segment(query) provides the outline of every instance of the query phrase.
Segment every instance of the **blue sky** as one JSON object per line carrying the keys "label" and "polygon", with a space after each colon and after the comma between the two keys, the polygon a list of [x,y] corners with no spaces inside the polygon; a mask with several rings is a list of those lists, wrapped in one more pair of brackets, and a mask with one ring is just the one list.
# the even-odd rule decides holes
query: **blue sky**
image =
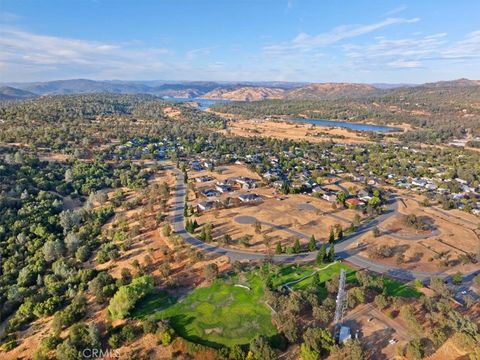
{"label": "blue sky", "polygon": [[480,80],[480,0],[410,0],[406,1],[374,0],[274,0],[189,0],[0,0],[0,82],[37,81],[76,78],[138,80],[155,80],[296,81],[318,82],[417,83],[466,77]]}

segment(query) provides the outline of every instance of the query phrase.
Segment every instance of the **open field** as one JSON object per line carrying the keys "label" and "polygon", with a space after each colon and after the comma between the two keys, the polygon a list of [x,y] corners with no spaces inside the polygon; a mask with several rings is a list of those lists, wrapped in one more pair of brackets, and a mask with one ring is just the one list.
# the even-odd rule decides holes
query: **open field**
{"label": "open field", "polygon": [[[265,237],[272,239],[270,250],[279,240],[283,246],[292,246],[295,239],[299,239],[301,243],[306,244],[310,236],[314,235],[317,240],[326,242],[331,227],[340,224],[344,229],[349,226],[357,212],[355,210],[343,209],[332,211],[331,204],[326,201],[303,195],[292,195],[276,197],[272,189],[256,189],[255,193],[262,195],[265,199],[260,204],[227,209],[216,210],[203,213],[196,218],[199,223],[212,223],[214,227],[213,233],[214,239],[219,239],[226,234],[232,236],[233,241],[231,247],[244,249],[245,247],[238,243],[238,239],[245,235],[252,235],[249,249],[253,251],[265,251],[269,250],[265,244]],[[240,219],[245,216],[253,217],[263,224],[260,233],[256,233],[253,224],[243,224]]]}
{"label": "open field", "polygon": [[279,286],[286,283],[300,279],[306,276],[309,276],[305,279],[288,286],[294,290],[304,290],[311,286],[313,276],[308,275],[316,273],[321,283],[322,283],[330,279],[335,275],[339,274],[341,269],[345,269],[347,272],[347,282],[355,283],[355,270],[349,266],[339,263],[335,263],[329,264],[315,266],[303,265],[304,266],[292,265],[282,267],[278,274],[276,274],[273,282],[274,286]]}
{"label": "open field", "polygon": [[[263,292],[263,286],[259,277],[249,273],[240,286],[235,285],[240,281],[235,277],[228,279],[218,279],[208,287],[198,288],[175,304],[155,313],[156,318],[171,318],[171,323],[179,335],[191,341],[213,346],[224,345],[231,346],[235,344],[246,344],[258,334],[269,336],[275,335],[276,331],[271,322],[271,310],[262,302]],[[148,300],[142,303],[147,309],[140,307],[135,314],[146,316],[151,309],[153,313],[156,305],[152,307],[152,302]],[[163,302],[164,297],[160,295]]]}
{"label": "open field", "polygon": [[261,179],[259,175],[249,169],[245,165],[235,164],[219,166],[213,171],[205,171],[207,170],[201,171],[189,171],[189,176],[192,178],[199,176],[206,175],[210,175],[218,181],[223,181],[229,178],[234,177],[247,177],[259,180]]}
{"label": "open field", "polygon": [[243,120],[238,119],[230,121],[227,130],[221,132],[231,136],[239,136],[250,137],[255,136],[279,138],[279,139],[306,140],[312,142],[323,142],[332,140],[336,142],[348,143],[352,144],[369,142],[367,134],[363,134],[336,127],[323,127],[306,124],[284,122],[264,120]]}
{"label": "open field", "polygon": [[[366,245],[360,255],[370,257],[368,249],[372,246],[390,246],[394,255],[390,257],[376,260],[410,269],[426,271],[444,271],[453,272],[457,271],[464,272],[473,270],[475,265],[462,263],[461,259],[468,254],[475,253],[480,246],[480,239],[474,225],[479,223],[477,218],[464,213],[457,215],[455,211],[444,211],[437,206],[423,207],[419,203],[423,197],[409,195],[398,202],[398,213],[385,221],[380,228],[382,235],[376,238],[371,233],[367,233],[359,240],[359,245]],[[411,214],[425,219],[431,226],[430,230],[418,230],[405,226],[404,217]]]}

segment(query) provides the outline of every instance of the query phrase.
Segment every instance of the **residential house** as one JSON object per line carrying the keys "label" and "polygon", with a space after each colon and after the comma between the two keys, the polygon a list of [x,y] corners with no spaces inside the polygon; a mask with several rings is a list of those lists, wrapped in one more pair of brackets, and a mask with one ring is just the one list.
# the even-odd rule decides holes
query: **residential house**
{"label": "residential house", "polygon": [[363,201],[367,202],[372,199],[372,198],[371,194],[367,191],[363,189],[357,193],[357,198]]}
{"label": "residential house", "polygon": [[316,186],[312,189],[312,193],[315,194],[319,194],[316,196],[322,196],[326,193],[324,189],[323,190],[320,186]]}
{"label": "residential house", "polygon": [[197,209],[200,211],[207,211],[212,209],[215,208],[216,202],[214,201],[204,201],[197,204]]}
{"label": "residential house", "polygon": [[200,171],[202,170],[202,166],[200,161],[196,160],[194,160],[190,162],[190,168],[195,171]]}
{"label": "residential house", "polygon": [[207,197],[213,197],[221,195],[219,194],[221,193],[214,189],[206,189],[201,192],[202,194],[203,195]]}
{"label": "residential house", "polygon": [[214,178],[210,176],[204,175],[205,176],[200,176],[195,178],[195,181],[201,183],[212,181],[214,180]]}
{"label": "residential house", "polygon": [[325,192],[322,196],[322,198],[330,202],[336,202],[337,198],[336,193],[332,191],[325,191]]}
{"label": "residential house", "polygon": [[234,183],[234,184],[238,184],[241,188],[246,189],[251,189],[256,188],[257,185],[257,181],[254,179],[246,177],[237,177],[239,178],[234,178],[230,181]]}
{"label": "residential house", "polygon": [[261,201],[262,199],[260,196],[254,193],[245,193],[247,194],[242,194],[238,196],[238,198],[241,202],[248,203]]}
{"label": "residential house", "polygon": [[356,198],[350,198],[346,200],[346,203],[348,207],[355,208],[366,205],[365,204],[365,203]]}
{"label": "residential house", "polygon": [[215,188],[218,192],[223,193],[231,192],[233,190],[231,186],[227,184],[223,183],[217,183],[215,186]]}

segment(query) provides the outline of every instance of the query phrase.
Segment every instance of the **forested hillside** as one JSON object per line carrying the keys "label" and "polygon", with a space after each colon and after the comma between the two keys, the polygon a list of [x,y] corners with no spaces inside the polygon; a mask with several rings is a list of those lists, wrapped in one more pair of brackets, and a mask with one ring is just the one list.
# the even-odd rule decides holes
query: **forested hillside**
{"label": "forested hillside", "polygon": [[213,107],[215,111],[241,115],[247,117],[281,116],[292,117],[305,117],[317,119],[335,119],[355,122],[370,121],[381,124],[394,124],[407,123],[419,128],[420,131],[406,133],[406,139],[434,142],[441,142],[452,137],[465,135],[470,129],[474,135],[480,135],[480,86],[423,86],[421,87],[401,88],[388,91],[381,95],[356,98],[345,98],[330,100],[268,100],[257,102],[242,102],[218,104]]}

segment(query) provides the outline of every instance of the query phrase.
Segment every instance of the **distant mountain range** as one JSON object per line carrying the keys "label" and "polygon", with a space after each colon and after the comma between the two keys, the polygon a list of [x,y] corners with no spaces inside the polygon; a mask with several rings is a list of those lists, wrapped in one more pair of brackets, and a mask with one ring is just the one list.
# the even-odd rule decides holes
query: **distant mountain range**
{"label": "distant mountain range", "polygon": [[24,99],[33,97],[37,96],[37,95],[31,92],[16,88],[7,86],[2,86],[4,87],[0,87],[0,100],[11,100]]}
{"label": "distant mountain range", "polygon": [[431,83],[421,85],[403,84],[366,84],[344,83],[309,83],[287,82],[238,82],[180,81],[164,81],[160,80],[150,81],[99,81],[84,79],[72,79],[43,82],[21,83],[9,83],[0,88],[0,100],[17,100],[46,95],[61,95],[85,93],[142,93],[165,97],[223,99],[245,101],[256,101],[266,99],[310,99],[323,100],[350,97],[360,97],[381,94],[399,88],[406,88],[421,87],[425,88],[462,87],[480,86],[480,81],[464,79]]}

